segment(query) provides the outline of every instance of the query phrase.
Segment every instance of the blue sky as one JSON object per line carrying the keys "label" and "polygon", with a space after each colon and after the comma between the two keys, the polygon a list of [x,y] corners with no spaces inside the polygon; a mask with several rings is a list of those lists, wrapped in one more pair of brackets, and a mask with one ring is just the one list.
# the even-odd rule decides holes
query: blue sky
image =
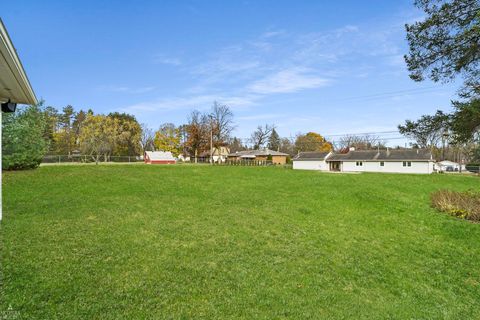
{"label": "blue sky", "polygon": [[77,109],[91,108],[98,113],[121,111],[131,113],[154,129],[164,122],[183,124],[192,109],[208,110],[215,99],[228,105],[234,110],[237,136],[247,138],[258,124],[275,124],[280,135],[289,136],[301,132],[314,131],[324,134],[389,131],[408,118],[413,119],[437,109],[448,110],[457,88],[455,84],[416,83],[409,79],[402,56],[407,52],[404,24],[422,18],[422,13],[414,9],[412,1],[246,1],[127,1],[18,1],[3,2],[1,16],[8,29],[37,95],[58,109],[70,103]]}

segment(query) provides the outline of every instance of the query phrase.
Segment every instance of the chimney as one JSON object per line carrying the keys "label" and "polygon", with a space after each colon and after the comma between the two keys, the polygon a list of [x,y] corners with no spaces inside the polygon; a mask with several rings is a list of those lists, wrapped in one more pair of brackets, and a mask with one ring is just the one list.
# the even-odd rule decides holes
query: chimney
{"label": "chimney", "polygon": [[387,158],[390,154],[390,150],[388,146],[386,152]]}
{"label": "chimney", "polygon": [[419,149],[416,149],[417,154],[419,154]]}

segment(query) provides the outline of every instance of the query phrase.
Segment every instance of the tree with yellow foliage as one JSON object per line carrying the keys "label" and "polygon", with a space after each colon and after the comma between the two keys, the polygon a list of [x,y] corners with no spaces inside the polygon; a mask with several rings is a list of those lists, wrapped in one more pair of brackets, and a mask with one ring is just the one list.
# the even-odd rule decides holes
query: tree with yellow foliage
{"label": "tree with yellow foliage", "polygon": [[94,161],[98,164],[101,156],[104,156],[105,161],[107,161],[108,157],[112,152],[118,139],[118,134],[119,120],[103,115],[98,115],[88,114],[83,123],[82,129],[79,138],[80,146],[83,153],[91,156]]}
{"label": "tree with yellow foliage", "polygon": [[332,144],[326,140],[323,136],[317,133],[313,132],[309,132],[306,134],[301,134],[297,135],[295,143],[295,151],[298,152],[311,151],[328,152],[333,150]]}
{"label": "tree with yellow foliage", "polygon": [[155,149],[162,151],[170,151],[174,156],[178,156],[180,152],[181,148],[181,137],[180,130],[172,123],[165,123],[160,126],[159,130],[155,132],[154,143]]}

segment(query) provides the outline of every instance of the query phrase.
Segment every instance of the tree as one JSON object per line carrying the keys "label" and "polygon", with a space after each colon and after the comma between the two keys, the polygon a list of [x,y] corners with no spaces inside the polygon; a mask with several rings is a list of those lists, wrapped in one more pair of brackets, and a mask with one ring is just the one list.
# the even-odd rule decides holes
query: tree
{"label": "tree", "polygon": [[117,139],[112,153],[116,155],[127,155],[131,156],[138,155],[141,151],[140,139],[141,133],[141,127],[137,120],[136,120],[135,116],[125,113],[121,113],[115,112],[108,115],[109,118],[114,119],[117,126]]}
{"label": "tree", "polygon": [[480,2],[476,0],[416,0],[414,5],[425,12],[426,18],[422,21],[406,25],[407,37],[409,45],[409,52],[405,58],[411,78],[415,81],[422,81],[426,76],[435,81],[450,81],[460,74],[464,79],[463,96],[480,95]]}
{"label": "tree", "polygon": [[87,114],[85,111],[81,110],[79,112],[75,113],[72,125],[73,131],[76,138],[78,138],[79,137],[82,125],[85,120],[87,116]]}
{"label": "tree", "polygon": [[159,130],[155,134],[154,141],[155,149],[163,151],[170,151],[174,156],[178,156],[180,149],[180,133],[177,127],[172,123],[165,123],[160,126]]}
{"label": "tree", "polygon": [[46,123],[46,126],[44,136],[47,140],[49,144],[49,149],[51,150],[55,150],[55,133],[58,131],[59,114],[57,109],[51,106],[47,106],[43,111]]}
{"label": "tree", "polygon": [[183,156],[187,156],[188,151],[187,150],[187,142],[188,130],[188,126],[187,124],[183,124],[178,127],[180,138],[180,147],[181,153]]}
{"label": "tree", "polygon": [[295,149],[297,152],[308,151],[318,151],[327,152],[333,150],[333,147],[331,143],[326,141],[324,137],[317,133],[313,132],[309,132],[304,135],[301,134],[297,135],[295,142]]}
{"label": "tree", "polygon": [[279,151],[281,140],[280,142],[280,137],[276,131],[275,128],[273,128],[269,138],[268,141],[268,148],[272,150]]}
{"label": "tree", "polygon": [[449,129],[449,116],[438,109],[435,115],[424,115],[416,121],[406,120],[404,125],[399,125],[398,128],[400,133],[416,142],[420,148],[432,148],[437,146],[441,140],[443,136]]}
{"label": "tree", "polygon": [[242,143],[240,138],[234,137],[232,138],[229,144],[229,146],[230,152],[233,153],[240,151],[246,150],[246,148]]}
{"label": "tree", "polygon": [[144,123],[141,124],[141,128],[140,143],[142,150],[143,155],[146,151],[153,151],[154,149],[154,138],[155,136],[153,130],[152,130]]}
{"label": "tree", "polygon": [[280,141],[280,147],[279,151],[290,155],[294,155],[295,153],[295,147],[293,142],[293,138],[282,138]]}
{"label": "tree", "polygon": [[55,153],[65,155],[70,155],[75,148],[76,141],[72,126],[72,121],[75,113],[73,108],[71,105],[67,105],[67,106],[63,108],[61,113],[58,114],[58,127],[56,131],[53,135],[55,148]]}
{"label": "tree", "polygon": [[338,145],[338,149],[348,150],[351,146],[357,150],[367,150],[379,147],[385,147],[385,143],[377,136],[370,135],[346,135],[340,138]]}
{"label": "tree", "polygon": [[202,115],[199,111],[195,110],[191,112],[188,120],[187,129],[186,127],[187,132],[186,147],[190,154],[195,157],[195,162],[197,162],[198,154],[203,151],[207,149],[208,142],[209,138],[208,118],[206,115]]}
{"label": "tree", "polygon": [[465,143],[473,140],[475,135],[480,133],[480,99],[473,99],[467,102],[454,101],[453,104],[455,111],[452,116],[452,121],[451,125],[454,136],[454,140],[461,143]]}
{"label": "tree", "polygon": [[211,112],[209,116],[213,139],[213,147],[220,151],[220,147],[226,145],[231,133],[234,129],[233,120],[233,114],[229,107],[225,105],[220,104],[215,100]]}
{"label": "tree", "polygon": [[253,149],[257,150],[258,149],[264,146],[267,142],[271,134],[274,129],[274,125],[271,125],[265,124],[265,126],[258,126],[256,130],[251,134],[251,142],[253,145]]}
{"label": "tree", "polygon": [[102,155],[103,155],[106,162],[113,149],[117,138],[118,126],[118,120],[102,115],[87,114],[87,116],[83,124],[79,140],[81,149],[83,153],[91,156],[97,165]]}
{"label": "tree", "polygon": [[2,153],[3,169],[7,170],[30,169],[38,167],[47,151],[49,141],[45,134],[49,129],[49,123],[47,120],[47,113],[42,108],[42,101],[37,106],[28,106],[13,113],[7,113],[3,114],[2,125]]}

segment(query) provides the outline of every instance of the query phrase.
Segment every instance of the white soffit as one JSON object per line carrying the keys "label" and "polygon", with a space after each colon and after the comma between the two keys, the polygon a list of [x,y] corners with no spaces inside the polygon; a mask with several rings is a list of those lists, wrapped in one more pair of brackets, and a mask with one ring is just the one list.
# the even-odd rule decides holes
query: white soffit
{"label": "white soffit", "polygon": [[3,23],[0,18],[0,101],[3,102],[10,100],[15,103],[24,104],[36,104],[37,100],[20,60]]}

